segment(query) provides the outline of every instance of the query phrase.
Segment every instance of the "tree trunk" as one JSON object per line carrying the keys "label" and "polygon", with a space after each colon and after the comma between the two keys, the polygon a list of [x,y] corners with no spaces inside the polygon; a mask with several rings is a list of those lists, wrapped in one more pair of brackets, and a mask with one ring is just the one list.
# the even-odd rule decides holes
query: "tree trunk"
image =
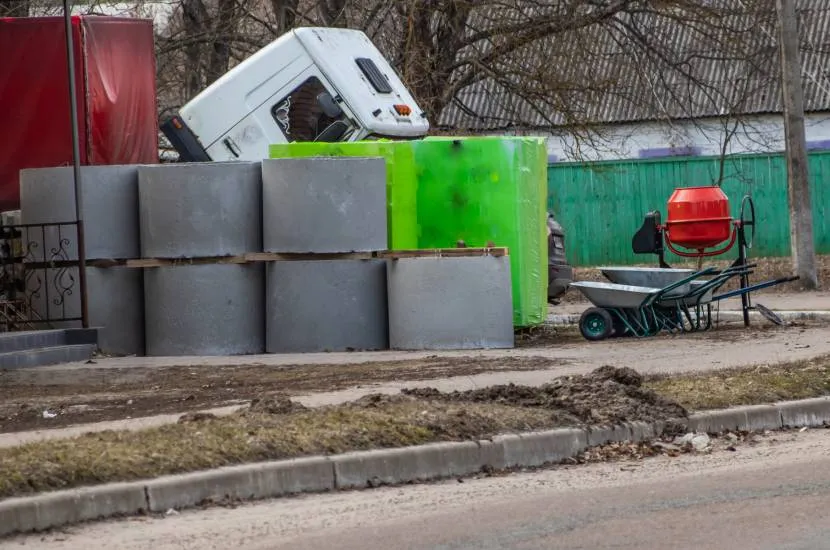
{"label": "tree trunk", "polygon": [[294,28],[296,23],[297,11],[299,0],[271,0],[271,5],[276,21],[275,27],[278,37]]}
{"label": "tree trunk", "polygon": [[219,0],[217,16],[214,20],[213,33],[214,38],[205,79],[205,86],[209,85],[228,71],[231,57],[231,42],[235,34],[237,25],[237,0]]}

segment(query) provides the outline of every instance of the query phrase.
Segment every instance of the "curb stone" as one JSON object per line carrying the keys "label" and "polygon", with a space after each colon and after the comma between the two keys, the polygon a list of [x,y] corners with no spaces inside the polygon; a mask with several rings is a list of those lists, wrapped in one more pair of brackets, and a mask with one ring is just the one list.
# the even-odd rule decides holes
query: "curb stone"
{"label": "curb stone", "polygon": [[[116,483],[86,488],[59,491],[28,497],[17,497],[0,501],[0,536],[37,531],[93,520],[187,508],[206,502],[228,498],[246,500],[270,498],[294,494],[371,487],[384,483],[393,484],[442,479],[473,474],[489,467],[495,469],[534,467],[560,462],[578,455],[590,446],[619,441],[645,442],[663,434],[666,422],[658,421],[653,423],[633,422],[618,426],[598,426],[496,436],[491,441],[438,443],[414,447],[357,452],[327,457],[313,457],[242,465],[180,475],[166,476],[144,482]],[[830,398],[811,399],[704,412],[691,415],[686,424],[689,431],[716,433],[727,431],[757,431],[830,425]]]}
{"label": "curb stone", "polygon": [[140,482],[131,483],[115,483],[85,488],[52,492],[29,497],[18,497],[0,501],[0,536],[20,532],[40,531],[56,527],[118,516],[137,515],[147,511],[147,500],[145,494],[145,484]]}
{"label": "curb stone", "polygon": [[830,409],[830,399],[826,398],[814,398],[804,400],[787,402],[779,405],[779,409],[781,413],[783,427],[816,427],[825,425],[830,423],[826,410]]}
{"label": "curb stone", "polygon": [[583,429],[567,428],[548,431],[501,435],[493,438],[494,443],[503,447],[505,468],[524,467],[534,467],[553,462],[558,462],[574,456],[588,448],[587,431]]}
{"label": "curb stone", "polygon": [[627,425],[620,425],[616,426],[593,426],[585,429],[587,437],[587,447],[592,447],[604,445],[610,443],[641,440],[642,436],[639,440],[634,438],[631,427]]}
{"label": "curb stone", "polygon": [[381,484],[396,484],[464,476],[479,472],[486,466],[498,467],[491,462],[503,463],[505,459],[498,457],[501,447],[490,442],[461,442],[459,443],[439,443],[420,446],[347,453],[333,457],[335,487],[339,489],[351,489],[375,487]]}
{"label": "curb stone", "polygon": [[719,411],[706,411],[690,416],[688,423],[688,431],[711,433],[715,434],[730,431],[751,431],[778,430],[783,428],[781,409],[777,406],[771,405],[754,405],[738,407]]}
{"label": "curb stone", "polygon": [[187,508],[206,502],[216,502],[224,500],[253,500],[309,492],[323,492],[335,489],[332,461],[326,457],[312,457],[281,461],[249,464],[178,475],[166,476],[146,482],[147,509],[152,512],[165,512],[170,509]]}

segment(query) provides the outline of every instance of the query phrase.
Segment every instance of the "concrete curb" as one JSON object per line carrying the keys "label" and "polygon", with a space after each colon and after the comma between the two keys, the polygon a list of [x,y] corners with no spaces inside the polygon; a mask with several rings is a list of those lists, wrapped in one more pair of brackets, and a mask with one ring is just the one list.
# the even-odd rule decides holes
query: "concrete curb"
{"label": "concrete curb", "polygon": [[[818,310],[813,311],[776,311],[775,313],[785,322],[812,321],[830,321],[830,311]],[[553,314],[548,316],[545,324],[555,326],[566,326],[578,324],[581,314]],[[741,311],[731,311],[721,311],[719,315],[713,312],[713,321],[717,320],[721,322],[742,322],[743,318]],[[753,321],[765,320],[757,311],[752,311],[749,318]],[[587,309],[591,306],[586,304],[585,309]]]}
{"label": "concrete curb", "polygon": [[[617,426],[597,426],[495,436],[492,441],[474,441],[432,444],[414,447],[356,452],[328,457],[313,457],[242,465],[180,475],[167,476],[143,482],[119,483],[49,493],[0,501],[0,536],[42,530],[88,521],[122,516],[189,508],[202,504],[230,500],[253,500],[307,493],[354,489],[454,478],[492,469],[535,467],[563,461],[576,456],[590,447],[612,442],[650,440],[664,433],[664,422],[647,423],[635,422]],[[803,427],[816,427],[830,424],[830,397],[702,412],[691,415],[686,424],[689,431],[715,433],[727,431],[756,431]]]}

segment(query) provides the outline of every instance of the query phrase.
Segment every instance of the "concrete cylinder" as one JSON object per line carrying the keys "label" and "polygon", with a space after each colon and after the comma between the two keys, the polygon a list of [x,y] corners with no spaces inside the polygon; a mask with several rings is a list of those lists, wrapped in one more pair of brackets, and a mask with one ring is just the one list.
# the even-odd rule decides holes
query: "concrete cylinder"
{"label": "concrete cylinder", "polygon": [[285,261],[268,263],[266,279],[266,352],[273,353],[312,352],[388,349],[388,326],[386,288],[386,266],[383,260],[320,260],[316,261]]}
{"label": "concrete cylinder", "polygon": [[[81,211],[84,221],[86,253],[87,259],[129,259],[138,258],[140,253],[138,210],[138,166],[134,165],[118,166],[81,166],[82,207]],[[26,224],[38,224],[72,222],[76,220],[75,204],[74,173],[72,167],[21,169],[20,181],[21,223]],[[34,262],[47,261],[52,257],[63,260],[77,260],[77,236],[75,226],[48,227],[43,233],[39,228],[28,229],[22,240],[23,249],[35,242],[28,259]]]}
{"label": "concrete cylinder", "polygon": [[260,164],[256,162],[217,162],[173,164],[140,167],[138,173],[139,215],[142,256],[146,258],[162,258],[230,256],[262,251],[262,189]]}
{"label": "concrete cylinder", "polygon": [[[90,328],[97,328],[99,349],[104,353],[116,355],[144,355],[144,299],[142,270],[127,268],[110,268],[106,269],[87,267],[87,277],[89,321]],[[80,291],[77,267],[62,268],[45,268],[28,270],[25,278],[29,303],[38,318],[46,320],[81,318]],[[57,328],[80,328],[82,323],[78,321],[50,323]]]}
{"label": "concrete cylinder", "polygon": [[392,349],[411,350],[453,350],[500,348],[514,347],[513,311],[509,257],[425,257],[390,260],[388,264],[388,290],[390,345]]}
{"label": "concrete cylinder", "polygon": [[265,252],[282,253],[341,253],[385,250],[387,246],[386,166],[383,158],[316,158],[269,159],[262,162],[263,191],[263,246]]}
{"label": "concrete cylinder", "polygon": [[203,264],[145,269],[146,350],[148,356],[227,355],[257,354],[264,352],[265,303],[263,299],[264,287],[264,268],[262,264],[235,265],[231,264]]}

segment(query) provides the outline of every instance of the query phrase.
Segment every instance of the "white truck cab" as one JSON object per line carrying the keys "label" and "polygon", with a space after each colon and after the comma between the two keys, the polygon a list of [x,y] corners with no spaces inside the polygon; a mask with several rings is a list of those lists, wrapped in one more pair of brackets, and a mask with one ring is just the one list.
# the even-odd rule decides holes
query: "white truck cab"
{"label": "white truck cab", "polygon": [[429,128],[427,118],[391,66],[362,31],[336,28],[300,28],[285,34],[229,71],[181,108],[178,114],[163,124],[161,129],[176,149],[182,161],[219,161],[260,160],[267,158],[269,144],[300,141],[352,141],[383,138],[396,139],[413,139],[425,136]]}

